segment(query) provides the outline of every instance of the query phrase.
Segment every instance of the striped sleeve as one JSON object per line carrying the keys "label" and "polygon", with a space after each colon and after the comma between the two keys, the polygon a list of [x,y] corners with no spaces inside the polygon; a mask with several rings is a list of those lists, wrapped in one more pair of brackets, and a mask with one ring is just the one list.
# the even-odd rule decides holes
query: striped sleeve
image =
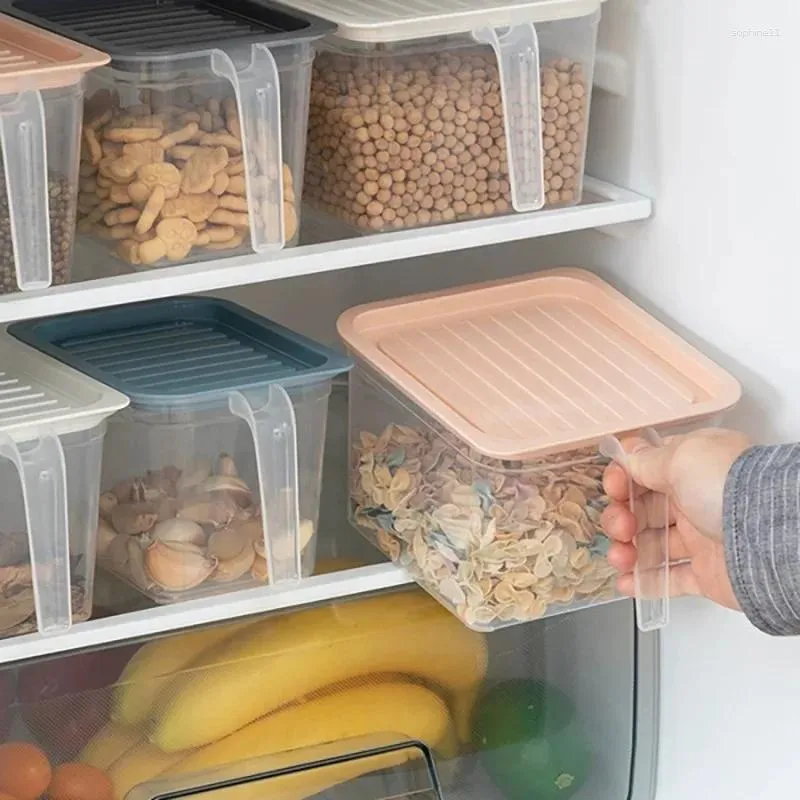
{"label": "striped sleeve", "polygon": [[726,482],[723,513],[725,551],[728,573],[736,596],[743,611],[751,622],[762,631],[771,635],[782,636],[800,634],[800,444],[750,448],[740,457],[731,469]]}

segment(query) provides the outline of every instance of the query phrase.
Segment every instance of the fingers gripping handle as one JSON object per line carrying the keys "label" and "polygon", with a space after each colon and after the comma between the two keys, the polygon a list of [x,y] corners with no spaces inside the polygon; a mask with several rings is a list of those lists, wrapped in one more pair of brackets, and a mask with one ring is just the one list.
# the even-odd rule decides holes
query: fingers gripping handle
{"label": "fingers gripping handle", "polygon": [[[634,541],[637,551],[637,558],[634,570],[634,587],[637,622],[639,628],[643,633],[656,630],[665,626],[669,619],[669,509],[665,498],[665,517],[663,530],[646,531],[636,536]],[[618,439],[612,436],[604,438],[599,447],[601,454],[619,464],[625,471],[628,477],[630,510],[635,515],[635,501],[633,480],[629,469],[628,456]],[[648,443],[655,447],[661,446],[662,441],[659,435],[652,429],[647,429],[641,433]]]}
{"label": "fingers gripping handle", "polygon": [[72,625],[70,560],[67,502],[66,470],[63,449],[58,437],[45,434],[23,451],[6,434],[0,434],[0,456],[14,463],[19,473],[26,519],[36,617],[39,630],[43,635],[66,632]]}

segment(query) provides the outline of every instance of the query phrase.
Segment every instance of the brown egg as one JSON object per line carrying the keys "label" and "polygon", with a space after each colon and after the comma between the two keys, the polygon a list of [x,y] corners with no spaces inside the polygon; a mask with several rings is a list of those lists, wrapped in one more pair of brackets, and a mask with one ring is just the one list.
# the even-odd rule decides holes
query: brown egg
{"label": "brown egg", "polygon": [[78,763],[69,763],[59,766],[54,770],[52,780],[48,789],[48,800],[114,800],[113,784],[103,771],[95,767]]}
{"label": "brown egg", "polygon": [[21,742],[11,742],[0,745],[0,792],[4,792],[18,800],[35,800],[43,794],[49,785],[51,777],[51,769],[48,759],[42,751],[32,744]]}

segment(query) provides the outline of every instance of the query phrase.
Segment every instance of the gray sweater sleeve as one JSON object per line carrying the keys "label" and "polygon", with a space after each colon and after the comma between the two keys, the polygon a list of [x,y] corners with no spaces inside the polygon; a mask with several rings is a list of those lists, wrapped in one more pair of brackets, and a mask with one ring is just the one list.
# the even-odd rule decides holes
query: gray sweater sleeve
{"label": "gray sweater sleeve", "polygon": [[750,448],[736,461],[727,478],[724,499],[723,521],[725,550],[728,573],[741,608],[751,622],[762,631],[772,635],[800,635],[800,444]]}

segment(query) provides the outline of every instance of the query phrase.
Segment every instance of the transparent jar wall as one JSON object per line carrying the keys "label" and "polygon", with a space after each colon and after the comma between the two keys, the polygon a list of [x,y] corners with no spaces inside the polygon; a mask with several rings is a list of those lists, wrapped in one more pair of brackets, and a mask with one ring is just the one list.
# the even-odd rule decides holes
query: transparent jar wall
{"label": "transparent jar wall", "polygon": [[[634,698],[650,693],[658,668],[651,658],[640,662],[638,651],[652,637],[636,637],[631,603],[619,603],[484,636],[467,631],[451,616],[416,589],[388,594],[383,601],[394,606],[387,613],[362,614],[363,626],[348,631],[338,614],[313,640],[297,635],[279,659],[292,675],[277,677],[275,658],[268,653],[270,636],[255,631],[248,660],[259,669],[258,685],[283,694],[285,726],[256,721],[247,745],[216,749],[216,756],[194,770],[195,775],[288,749],[287,735],[305,734],[322,742],[338,742],[345,727],[386,734],[386,719],[409,720],[409,700],[420,701],[434,713],[414,715],[409,730],[396,730],[431,745],[445,797],[466,800],[507,800],[521,797],[628,798],[635,742],[643,744],[635,766],[644,761],[655,731],[647,725],[647,714],[637,719]],[[217,654],[203,674],[185,667],[186,655],[199,649],[197,632],[160,637],[159,644],[172,667],[169,673],[149,678],[142,668],[132,675],[139,680],[112,687],[137,644],[78,654],[0,671],[0,696],[17,688],[17,700],[0,706],[0,741],[35,741],[55,765],[80,758],[99,767],[114,780],[121,798],[136,784],[180,772],[180,760],[194,756],[191,750],[169,755],[142,740],[153,730],[150,719],[168,704],[158,698],[163,689],[195,681],[208,693],[208,702],[197,703],[195,720],[225,720],[263,695],[232,694],[228,678],[236,666],[226,662],[228,630],[248,631],[239,623],[200,631]],[[323,690],[309,698],[297,685],[307,679],[324,684],[334,664],[329,657],[310,658],[308,650],[326,646],[346,662],[350,677],[333,692]],[[307,613],[255,618],[265,632],[282,619],[302,633],[309,626]],[[372,668],[377,659],[400,666],[408,677],[394,693],[386,689],[398,676],[379,674]],[[299,724],[304,715],[338,697],[338,708],[313,724]],[[331,604],[333,612],[366,609],[373,598],[355,598]],[[438,738],[441,704],[424,692],[431,691],[447,704],[448,738]],[[528,765],[519,755],[525,747],[544,757]],[[520,701],[531,696],[541,699],[532,709]],[[220,705],[217,693],[227,692],[232,703]],[[531,711],[524,726],[515,711]],[[549,782],[550,792],[529,793]],[[381,653],[368,642],[379,640]],[[246,736],[249,725],[233,736]],[[560,775],[562,788],[551,788]],[[106,727],[111,712],[117,721]],[[358,646],[347,647],[358,636]]]}
{"label": "transparent jar wall", "polygon": [[[212,72],[210,56],[157,62],[129,63],[95,70],[90,79],[84,125],[96,143],[82,148],[79,229],[89,241],[103,243],[91,256],[95,273],[109,270],[104,264],[111,249],[120,268],[163,266],[253,252],[248,206],[251,199],[263,195],[262,176],[272,172],[271,165],[253,160],[246,173],[242,158],[242,131],[233,84]],[[295,244],[298,236],[310,72],[313,49],[307,44],[293,44],[271,50],[279,71],[283,174],[283,209],[286,244]],[[207,157],[192,168],[195,179],[184,181],[190,157],[201,147]],[[164,195],[146,206],[156,185],[163,189]],[[264,135],[271,136],[271,120],[258,121]],[[249,48],[233,57],[239,67],[249,56]]]}
{"label": "transparent jar wall", "polygon": [[[495,54],[490,46],[477,45],[471,35],[390,45],[364,46],[330,44],[317,56],[312,78],[305,194],[310,205],[364,231],[388,230],[495,215],[512,211],[503,111],[503,98]],[[540,46],[543,143],[546,149],[542,154],[546,206],[571,205],[580,201],[598,16],[536,25]]]}
{"label": "transparent jar wall", "polygon": [[[83,94],[82,82],[70,86],[40,91],[44,115],[46,148],[47,200],[46,214],[39,215],[39,219],[50,218],[50,252],[52,264],[52,284],[64,284],[71,280],[78,186],[78,170],[80,123]],[[4,161],[7,157],[13,161],[28,157],[18,152],[4,153],[0,166],[0,294],[19,291],[19,286],[11,230],[9,203],[9,189],[6,179]],[[20,236],[44,240],[48,234],[24,208],[21,214],[18,210],[15,222]],[[38,205],[39,199],[35,194],[31,197],[31,187],[25,185],[26,198],[17,200],[17,207],[32,200]],[[0,115],[7,100],[13,105],[13,97],[2,97],[0,101]]]}
{"label": "transparent jar wall", "polygon": [[[105,423],[87,431],[60,436],[66,465],[72,615],[73,622],[86,620],[91,614],[94,585],[98,503]],[[19,475],[14,463],[0,458],[0,584],[3,588],[0,603],[0,638],[37,631],[37,624],[34,603],[26,521]],[[24,444],[19,446],[22,452],[34,445]],[[32,496],[33,503],[42,501]]]}
{"label": "transparent jar wall", "polygon": [[417,582],[474,630],[491,630],[615,599],[615,571],[606,560],[608,541],[599,526],[600,516],[607,503],[601,480],[606,461],[592,449],[560,453],[526,462],[492,460],[471,451],[407,400],[400,401],[361,363],[351,374],[350,407],[351,464],[350,477],[350,520],[378,549],[408,570]]}
{"label": "transparent jar wall", "polygon": [[[252,433],[246,422],[223,410],[154,414],[130,408],[111,419],[102,482],[107,507],[104,544],[100,564],[160,604],[260,585],[267,580],[260,495]],[[303,575],[310,575],[314,568],[328,399],[331,384],[323,383],[288,391],[294,405],[297,428],[298,498],[301,524],[301,567]]]}

